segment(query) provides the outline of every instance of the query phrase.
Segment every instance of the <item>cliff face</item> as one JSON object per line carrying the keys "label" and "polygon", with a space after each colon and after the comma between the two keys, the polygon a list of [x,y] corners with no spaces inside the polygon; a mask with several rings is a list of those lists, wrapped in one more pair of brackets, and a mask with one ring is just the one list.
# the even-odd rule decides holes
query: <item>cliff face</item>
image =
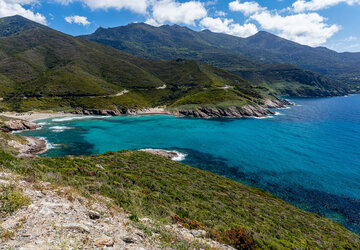
{"label": "cliff face", "polygon": [[171,113],[175,116],[183,116],[203,118],[218,118],[223,117],[230,118],[253,117],[263,117],[269,115],[273,115],[276,113],[269,108],[282,108],[286,105],[292,105],[285,100],[273,99],[266,99],[264,104],[247,105],[239,107],[234,106],[225,108],[217,107],[201,107],[194,109],[179,109]]}
{"label": "cliff face", "polygon": [[214,106],[199,106],[198,108],[194,108],[190,109],[185,107],[176,108],[172,110],[168,110],[161,108],[152,108],[140,110],[125,109],[123,110],[80,110],[73,113],[77,113],[75,114],[90,115],[117,116],[126,115],[158,114],[168,114],[179,117],[187,117],[210,118],[219,118],[223,117],[230,118],[253,117],[262,117],[275,114],[275,112],[268,109],[283,108],[287,105],[292,105],[292,103],[282,99],[266,99],[263,104],[244,105],[240,107],[234,106],[226,107],[226,108]]}
{"label": "cliff face", "polygon": [[222,108],[216,107],[200,107],[196,109],[189,110],[185,109],[181,109],[171,114],[178,116],[184,116],[191,117],[206,118],[225,117],[230,118],[253,117],[262,117],[268,115],[274,114],[274,112],[270,110],[259,105],[254,106],[250,105],[245,105],[247,106],[237,107]]}

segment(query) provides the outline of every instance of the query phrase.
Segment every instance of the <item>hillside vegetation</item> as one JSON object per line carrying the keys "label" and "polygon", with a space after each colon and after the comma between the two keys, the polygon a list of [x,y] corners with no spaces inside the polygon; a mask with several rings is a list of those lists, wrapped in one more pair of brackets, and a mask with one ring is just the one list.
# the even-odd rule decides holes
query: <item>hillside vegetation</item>
{"label": "hillside vegetation", "polygon": [[[214,33],[207,30],[200,32],[196,32],[185,27],[164,25],[160,27],[155,27],[140,23],[108,29],[99,28],[94,34],[81,37],[104,44],[129,53],[146,58],[167,60],[180,57],[197,60],[225,69],[242,77],[247,80],[270,88],[273,92],[281,95],[304,96],[318,96],[341,95],[350,90],[346,83],[354,83],[354,79],[360,76],[359,65],[360,57],[354,61],[356,54],[341,54],[322,48],[312,48],[295,43],[265,32],[261,32],[249,38],[243,38],[222,34]],[[319,75],[323,73],[326,77]]]}
{"label": "hillside vegetation", "polygon": [[[266,92],[256,88],[249,82],[244,80],[238,76],[219,68],[196,61],[179,59],[168,61],[157,61],[139,58],[100,44],[67,35],[19,16],[0,18],[0,97],[4,99],[0,104],[0,110],[26,111],[36,109],[48,109],[70,111],[81,109],[99,109],[120,110],[146,108],[162,105],[172,105],[189,94],[221,89],[225,92],[230,92],[228,101],[243,99],[248,103],[257,103],[265,98]],[[224,90],[230,86],[238,90]]]}
{"label": "hillside vegetation", "polygon": [[142,152],[132,151],[112,152],[96,156],[24,159],[14,158],[11,154],[1,151],[0,156],[0,165],[2,169],[7,169],[26,176],[58,184],[75,187],[84,195],[99,194],[112,198],[118,206],[131,212],[133,220],[145,216],[162,223],[178,222],[191,229],[204,229],[211,238],[235,246],[241,242],[249,248],[275,249],[296,248],[327,249],[331,248],[356,249],[360,247],[360,237],[347,230],[340,225],[314,214],[303,211],[261,190],[253,188],[220,176],[200,170],[157,156]]}

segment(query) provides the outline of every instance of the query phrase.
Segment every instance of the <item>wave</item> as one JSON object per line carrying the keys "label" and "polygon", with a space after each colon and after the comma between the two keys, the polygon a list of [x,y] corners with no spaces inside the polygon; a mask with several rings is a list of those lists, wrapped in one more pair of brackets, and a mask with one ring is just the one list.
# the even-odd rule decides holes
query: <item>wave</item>
{"label": "wave", "polygon": [[39,126],[43,126],[48,125],[50,124],[47,122],[42,122],[38,123]]}
{"label": "wave", "polygon": [[[258,117],[254,116],[250,118],[259,119],[267,119],[274,118],[274,116],[273,116],[268,115],[268,116]],[[276,113],[275,115],[277,115]]]}
{"label": "wave", "polygon": [[95,116],[71,116],[73,117],[68,117],[56,118],[52,119],[52,122],[63,122],[75,120],[86,119],[92,118]]}
{"label": "wave", "polygon": [[57,144],[54,144],[49,142],[46,137],[40,137],[38,138],[45,141],[47,150],[53,149],[58,147],[61,145]]}
{"label": "wave", "polygon": [[72,127],[60,126],[55,126],[48,128],[54,132],[65,132],[63,131],[73,129]]}
{"label": "wave", "polygon": [[187,156],[188,155],[177,151],[170,151],[176,153],[177,153],[178,156],[172,158],[173,161],[177,161],[180,162],[186,159]]}

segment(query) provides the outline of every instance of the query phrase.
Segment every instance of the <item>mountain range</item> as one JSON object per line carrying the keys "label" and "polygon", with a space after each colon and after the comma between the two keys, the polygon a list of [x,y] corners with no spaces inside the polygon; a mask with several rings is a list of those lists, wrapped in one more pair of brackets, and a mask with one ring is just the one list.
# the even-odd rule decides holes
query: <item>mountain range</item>
{"label": "mountain range", "polygon": [[[266,32],[262,31],[248,38],[242,38],[224,34],[214,33],[208,30],[197,32],[185,27],[164,25],[160,27],[155,27],[142,23],[135,23],[130,25],[106,29],[100,28],[93,34],[81,37],[94,41],[105,44],[126,52],[146,58],[167,60],[180,57],[202,61],[225,69],[255,83],[269,83],[276,86],[281,82],[282,88],[276,87],[277,90],[286,95],[321,95],[321,89],[324,95],[332,95],[323,90],[334,86],[338,87],[345,84],[360,84],[360,53],[338,53],[322,47],[317,48],[301,45]],[[295,91],[292,83],[299,83],[308,91]],[[310,91],[315,86],[316,91]]]}
{"label": "mountain range", "polygon": [[[114,110],[118,113],[123,113],[130,109],[137,109],[161,106],[186,109],[183,113],[194,114],[193,110],[210,106],[213,112],[219,114],[218,107],[235,110],[244,106],[256,107],[256,114],[261,109],[260,114],[268,113],[261,108],[276,107],[273,103],[269,104],[268,100],[276,100],[275,95],[296,96],[326,96],[343,95],[351,92],[354,87],[348,82],[330,74],[324,75],[283,62],[293,51],[291,46],[311,51],[324,50],[308,48],[263,32],[246,39],[206,31],[198,32],[177,25],[171,26],[154,27],[146,24],[132,24],[122,27],[107,29],[100,28],[91,36],[73,37],[19,16],[0,18],[0,98],[4,100],[0,104],[1,110],[16,110],[20,111],[36,109],[87,110]],[[269,51],[282,51],[274,46],[278,43],[284,50],[280,60],[278,55],[271,58]],[[252,48],[263,51],[264,56],[259,59],[257,53],[251,54]],[[344,54],[346,58],[356,58],[356,54]],[[348,65],[349,74],[355,74]]]}

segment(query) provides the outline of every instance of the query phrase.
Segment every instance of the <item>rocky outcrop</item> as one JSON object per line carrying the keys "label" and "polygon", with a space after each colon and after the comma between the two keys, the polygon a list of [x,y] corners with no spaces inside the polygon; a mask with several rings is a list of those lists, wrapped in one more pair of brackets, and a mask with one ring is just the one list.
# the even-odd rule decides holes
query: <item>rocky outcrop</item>
{"label": "rocky outcrop", "polygon": [[27,158],[32,158],[36,157],[36,153],[37,154],[45,153],[48,149],[46,140],[42,138],[30,137],[25,137],[26,141],[25,143],[21,141],[13,140],[8,141],[8,145],[13,148],[18,152],[18,157]]}
{"label": "rocky outcrop", "polygon": [[223,117],[230,118],[255,117],[264,117],[269,115],[273,115],[276,113],[270,109],[284,108],[287,105],[293,105],[286,100],[282,100],[273,98],[275,99],[266,99],[263,104],[259,104],[245,105],[240,107],[234,106],[227,107],[225,108],[213,106],[214,107],[199,107],[195,109],[178,109],[172,112],[172,115],[177,116],[183,117],[184,116],[188,117],[209,118],[219,118]]}
{"label": "rocky outcrop", "polygon": [[294,104],[284,99],[279,99],[275,98],[277,99],[267,99],[265,100],[263,105],[261,105],[265,108],[275,108],[273,109],[283,108],[287,105],[292,105]]}
{"label": "rocky outcrop", "polygon": [[275,114],[276,113],[272,111],[259,105],[246,105],[241,107],[234,107],[236,106],[226,108],[216,107],[200,107],[196,109],[180,109],[172,113],[175,116],[180,116],[204,118],[219,118],[223,117],[230,118],[253,117],[262,117]]}
{"label": "rocky outcrop", "polygon": [[176,151],[170,151],[159,149],[142,149],[138,151],[141,151],[149,153],[160,156],[165,157],[171,160],[177,161],[181,161],[181,160],[185,159],[186,155]]}
{"label": "rocky outcrop", "polygon": [[163,108],[148,108],[146,109],[139,109],[141,110],[133,109],[113,110],[95,110],[97,109],[91,110],[79,110],[72,113],[76,114],[87,115],[92,115],[111,116],[131,115],[137,115],[156,114],[171,114]]}
{"label": "rocky outcrop", "polygon": [[1,124],[0,131],[4,132],[8,132],[24,130],[31,130],[39,128],[40,126],[32,122],[18,119],[11,119],[7,121],[5,121]]}
{"label": "rocky outcrop", "polygon": [[73,114],[86,115],[92,115],[109,116],[116,116],[125,115],[127,111],[128,110],[120,110],[122,111],[116,110],[100,110],[94,109],[92,110],[78,110],[73,112]]}
{"label": "rocky outcrop", "polygon": [[293,105],[285,99],[278,99],[274,97],[273,99],[266,99],[263,104],[259,104],[245,105],[241,107],[234,106],[225,108],[217,107],[215,105],[212,107],[209,106],[199,107],[195,109],[180,108],[176,108],[170,111],[163,108],[152,108],[136,110],[137,109],[110,110],[83,110],[75,111],[74,114],[89,115],[115,116],[126,115],[135,115],[158,114],[168,114],[173,115],[179,117],[189,117],[208,118],[225,117],[229,118],[252,117],[262,117],[275,114],[276,113],[268,109],[284,108],[287,105]]}

